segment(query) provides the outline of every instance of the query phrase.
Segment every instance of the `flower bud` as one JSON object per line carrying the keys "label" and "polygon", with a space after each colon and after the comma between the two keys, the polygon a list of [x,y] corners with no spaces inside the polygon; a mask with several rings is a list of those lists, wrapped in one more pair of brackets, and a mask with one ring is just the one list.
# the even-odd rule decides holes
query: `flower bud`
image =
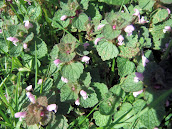
{"label": "flower bud", "polygon": [[57,67],[61,62],[60,59],[56,59],[55,61],[54,59],[54,63]]}
{"label": "flower bud", "polygon": [[65,20],[67,17],[68,16],[64,15],[62,16],[61,16],[60,20],[65,21]]}
{"label": "flower bud", "polygon": [[86,63],[87,65],[89,63],[90,57],[86,56],[83,56],[81,59],[81,61]]}
{"label": "flower bud", "polygon": [[29,99],[32,103],[35,103],[36,101],[34,95],[29,92],[26,93],[26,94]]}
{"label": "flower bud", "polygon": [[96,46],[98,42],[103,38],[105,37],[100,37],[102,38],[96,38],[94,42],[94,43]]}
{"label": "flower bud", "polygon": [[75,101],[76,106],[77,105],[80,105],[79,98]]}
{"label": "flower bud", "polygon": [[32,28],[33,26],[28,20],[23,22],[26,24],[24,25],[26,29]]}
{"label": "flower bud", "polygon": [[53,109],[56,114],[57,110],[57,105],[55,104],[51,104],[47,106],[47,110],[49,111],[53,111]]}
{"label": "flower bud", "polygon": [[129,25],[123,30],[127,33],[129,34],[127,34],[128,36],[132,35],[132,33],[134,30],[134,26],[133,25]]}
{"label": "flower bud", "polygon": [[144,77],[142,73],[136,72],[135,73],[136,77],[134,77],[134,82],[137,82],[135,83],[139,82],[140,81],[138,80],[143,81]]}
{"label": "flower bud", "polygon": [[13,43],[16,47],[18,45],[16,43],[20,41],[16,38],[14,37],[8,37],[7,40],[13,42]]}
{"label": "flower bud", "polygon": [[68,79],[63,77],[61,77],[61,79],[64,83],[68,83]]}
{"label": "flower bud", "polygon": [[141,91],[133,92],[133,96],[136,97],[143,92],[143,90],[139,90]]}
{"label": "flower bud", "polygon": [[164,33],[168,32],[166,31],[171,31],[171,27],[169,26],[165,26],[163,30]]}
{"label": "flower bud", "polygon": [[32,87],[32,85],[30,85],[26,88],[26,92],[27,90],[28,92],[32,90],[33,90]]}
{"label": "flower bud", "polygon": [[97,26],[97,30],[99,30],[105,26],[105,24],[100,24]]}
{"label": "flower bud", "polygon": [[83,98],[85,101],[88,97],[88,95],[87,94],[83,89],[82,91],[81,89],[80,94]]}

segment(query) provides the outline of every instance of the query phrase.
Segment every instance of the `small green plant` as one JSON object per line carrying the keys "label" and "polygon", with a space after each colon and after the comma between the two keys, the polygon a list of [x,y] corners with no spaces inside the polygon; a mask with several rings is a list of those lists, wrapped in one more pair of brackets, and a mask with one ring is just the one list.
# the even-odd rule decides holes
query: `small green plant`
{"label": "small green plant", "polygon": [[120,129],[145,128],[149,129],[158,128],[170,128],[172,120],[172,90],[171,85],[172,73],[171,69],[172,65],[171,61],[172,57],[172,29],[171,0],[85,0],[17,0],[0,0],[0,63],[1,67],[0,72],[1,79],[0,88],[0,127],[7,129],[19,128],[50,129],[68,129],[77,128],[75,129],[105,128],[109,129],[113,128]]}

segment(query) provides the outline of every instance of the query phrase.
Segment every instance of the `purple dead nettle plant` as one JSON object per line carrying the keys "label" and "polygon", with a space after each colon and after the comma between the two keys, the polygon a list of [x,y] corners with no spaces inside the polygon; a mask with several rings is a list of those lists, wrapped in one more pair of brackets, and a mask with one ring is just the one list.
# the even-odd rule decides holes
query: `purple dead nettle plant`
{"label": "purple dead nettle plant", "polygon": [[127,36],[131,36],[133,31],[135,30],[133,25],[128,25],[124,30],[127,34]]}
{"label": "purple dead nettle plant", "polygon": [[85,101],[88,97],[88,95],[87,94],[83,89],[82,91],[81,89],[80,94],[83,98]]}
{"label": "purple dead nettle plant", "polygon": [[[134,80],[134,82],[137,83],[140,81],[143,81],[144,79],[143,73],[135,72],[136,77],[135,75]],[[142,53],[142,63],[145,68],[146,64],[150,61],[144,56],[143,50]],[[133,96],[136,97],[143,92],[143,89],[139,91],[133,92]]]}
{"label": "purple dead nettle plant", "polygon": [[119,35],[117,39],[118,41],[118,45],[123,45],[123,43],[124,37],[121,35]]}
{"label": "purple dead nettle plant", "polygon": [[80,105],[79,98],[75,101],[75,105]]}
{"label": "purple dead nettle plant", "polygon": [[26,29],[33,28],[33,25],[27,20],[22,22],[24,22],[24,25]]}
{"label": "purple dead nettle plant", "polygon": [[[40,123],[41,125],[45,125],[46,124],[50,121],[48,117],[49,117],[49,112],[50,114],[53,110],[56,114],[57,110],[57,106],[56,104],[52,104],[48,105],[48,102],[47,97],[43,96],[38,97],[38,99],[36,100],[34,95],[30,92],[27,92],[26,94],[29,99],[31,103],[28,105],[27,110],[23,112],[19,112],[15,113],[15,118],[19,118],[19,120],[22,120],[22,118],[26,118],[25,119],[27,125],[32,125]],[[25,89],[31,89],[31,84],[30,86]]]}
{"label": "purple dead nettle plant", "polygon": [[163,30],[163,33],[170,32],[171,30],[171,26],[165,26]]}
{"label": "purple dead nettle plant", "polygon": [[64,21],[68,18],[66,17],[68,16],[64,15],[62,16],[61,16],[60,20]]}
{"label": "purple dead nettle plant", "polygon": [[134,13],[135,12],[133,15],[138,17],[138,23],[142,24],[147,23],[150,21],[146,21],[144,18],[144,17],[143,15],[140,19],[140,13],[138,9],[134,9]]}
{"label": "purple dead nettle plant", "polygon": [[58,67],[59,64],[63,62],[60,61],[60,59],[56,59],[55,61],[54,59],[54,64]]}
{"label": "purple dead nettle plant", "polygon": [[62,75],[61,79],[64,83],[68,83],[68,79],[63,77]]}
{"label": "purple dead nettle plant", "polygon": [[8,37],[7,40],[13,42],[14,45],[17,46],[17,42],[19,42],[19,40],[15,37]]}
{"label": "purple dead nettle plant", "polygon": [[97,45],[97,44],[100,40],[104,38],[105,37],[99,37],[101,38],[96,38],[94,42],[95,45]]}
{"label": "purple dead nettle plant", "polygon": [[84,57],[81,57],[81,61],[87,63],[85,64],[89,64],[90,57],[86,56],[82,56]]}
{"label": "purple dead nettle plant", "polygon": [[86,48],[87,50],[87,48],[89,45],[89,43],[84,43],[83,45],[85,50]]}

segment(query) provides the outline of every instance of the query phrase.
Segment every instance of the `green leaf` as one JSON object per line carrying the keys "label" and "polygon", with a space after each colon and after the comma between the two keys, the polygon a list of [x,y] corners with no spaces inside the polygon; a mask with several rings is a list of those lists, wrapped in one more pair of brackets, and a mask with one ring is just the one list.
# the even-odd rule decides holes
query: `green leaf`
{"label": "green leaf", "polygon": [[115,113],[114,118],[114,122],[119,121],[126,116],[126,114],[132,110],[132,105],[130,103],[126,103],[126,102],[121,105],[123,106],[121,106],[119,111]]}
{"label": "green leaf", "polygon": [[110,91],[117,96],[123,98],[125,97],[125,93],[124,90],[119,86],[121,85],[114,85],[114,86],[110,88]]}
{"label": "green leaf", "polygon": [[130,74],[134,71],[135,65],[134,63],[125,58],[119,57],[117,59],[118,73],[120,76],[120,77],[124,77],[129,74]]}
{"label": "green leaf", "polygon": [[112,120],[112,116],[110,115],[102,115],[99,111],[95,111],[93,115],[93,119],[95,119],[95,122],[97,126],[102,127],[110,124]]}
{"label": "green leaf", "polygon": [[80,96],[79,102],[80,100],[80,105],[85,108],[89,108],[95,106],[98,102],[97,96],[94,90],[90,87],[88,89],[84,89],[85,92],[87,93],[88,97],[85,101],[82,96],[81,98]]}
{"label": "green leaf", "polygon": [[53,61],[54,60],[58,58],[58,55],[59,49],[57,45],[54,45],[52,51],[51,49],[50,55]]}
{"label": "green leaf", "polygon": [[[89,119],[88,118],[85,119],[86,116],[83,116],[83,115],[77,118],[76,120],[77,120],[77,125],[79,125],[79,127],[80,129],[86,129],[87,128],[88,129],[89,128]],[[79,124],[80,122],[82,122],[82,124]],[[84,122],[82,122],[84,120]],[[85,119],[85,120],[84,119]]]}
{"label": "green leaf", "polygon": [[142,81],[136,82],[134,82],[135,73],[131,73],[133,74],[128,75],[124,81],[121,85],[122,89],[126,92],[133,92],[138,91],[143,89],[143,82]]}
{"label": "green leaf", "polygon": [[132,35],[130,36],[126,36],[124,40],[124,41],[126,45],[126,47],[136,48],[135,47],[137,46],[138,42],[138,35]]}
{"label": "green leaf", "polygon": [[[60,25],[64,28],[65,28],[69,25],[70,21],[70,18],[65,19],[64,21],[60,20],[61,16],[66,15],[65,13],[64,15],[64,12],[60,10],[59,10],[57,11],[56,11],[52,20],[52,26],[55,28],[59,28],[60,30],[59,25]],[[68,16],[68,15],[67,14],[67,16]]]}
{"label": "green leaf", "polygon": [[34,37],[34,33],[32,32],[28,35],[27,36],[23,42],[23,43],[27,43],[33,39]]}
{"label": "green leaf", "polygon": [[90,85],[91,81],[91,76],[89,72],[83,72],[85,73],[81,74],[80,79],[86,88],[87,87]]}
{"label": "green leaf", "polygon": [[31,21],[34,21],[38,19],[42,16],[42,12],[41,7],[42,6],[36,5],[36,7],[32,6],[29,6],[27,9],[28,15]]}
{"label": "green leaf", "polygon": [[32,55],[36,55],[35,54],[35,42],[36,44],[37,49],[36,47],[37,50],[37,57],[38,59],[44,57],[46,55],[48,50],[47,49],[47,45],[46,44],[42,39],[38,38],[34,38],[34,40],[32,41],[34,44],[33,43],[30,47],[31,53]]}
{"label": "green leaf", "polygon": [[93,84],[92,82],[91,87],[93,87],[97,95],[97,98],[100,100],[104,98],[106,93],[108,93],[108,88],[104,83],[100,83],[96,82],[94,83]]}
{"label": "green leaf", "polygon": [[69,61],[73,60],[76,55],[76,53],[75,52],[68,54],[63,52],[59,52],[58,59],[61,59],[59,60],[64,63],[67,62],[71,62]]}
{"label": "green leaf", "polygon": [[9,48],[9,54],[14,57],[19,56],[21,53],[23,49],[23,46],[20,44],[18,44],[18,46],[13,45],[15,44],[10,43]]}
{"label": "green leaf", "polygon": [[163,119],[163,117],[165,114],[165,112],[164,107],[157,107],[154,109],[155,108],[151,108],[140,117],[141,123],[145,125],[146,127],[150,129],[156,127],[158,127]]}
{"label": "green leaf", "polygon": [[90,3],[89,2],[89,6],[88,9],[84,12],[88,15],[87,16],[91,17],[92,20],[94,24],[98,24],[98,22],[102,19],[102,15],[100,14],[99,9],[94,5],[96,4]]}
{"label": "green leaf", "polygon": [[171,4],[172,2],[171,0],[160,0],[162,3],[167,4]]}
{"label": "green leaf", "polygon": [[155,24],[161,22],[167,18],[168,16],[168,11],[165,9],[161,9],[159,8],[158,10],[153,16],[152,22]]}
{"label": "green leaf", "polygon": [[[6,41],[5,43],[5,40],[3,36],[1,34],[0,37],[0,51],[1,49],[5,52],[8,52],[8,46]],[[1,50],[0,52],[3,53]],[[11,44],[11,43],[10,42],[10,44]]]}
{"label": "green leaf", "polygon": [[119,106],[120,102],[120,98],[117,96],[115,96],[111,93],[107,93],[105,97],[104,96],[104,100],[100,105],[99,110],[101,114],[105,115],[109,115],[114,113],[115,112],[117,107]]}
{"label": "green leaf", "polygon": [[111,42],[104,40],[106,39],[101,39],[103,40],[99,41],[97,47],[96,46],[99,55],[100,55],[103,61],[111,59],[113,59],[115,56],[116,58],[119,52],[116,46]]}
{"label": "green leaf", "polygon": [[66,84],[63,86],[62,87],[60,90],[60,98],[61,102],[74,102],[78,97],[77,93],[74,93],[76,92],[72,90],[72,86],[71,88],[68,84]]}
{"label": "green leaf", "polygon": [[7,30],[10,36],[12,37],[16,35],[17,34],[18,26],[19,25],[8,25],[7,28]]}
{"label": "green leaf", "polygon": [[140,53],[140,49],[138,48],[131,48],[123,46],[119,46],[120,51],[119,56],[126,58],[131,58],[137,55],[138,53],[139,51]]}
{"label": "green leaf", "polygon": [[104,2],[111,5],[122,5],[123,3],[123,5],[128,3],[130,1],[128,0],[97,0],[100,2]]}
{"label": "green leaf", "polygon": [[138,0],[139,4],[140,7],[144,10],[149,10],[147,11],[151,10],[155,2],[154,0]]}
{"label": "green leaf", "polygon": [[78,29],[78,30],[85,31],[86,29],[86,24],[88,21],[88,17],[85,13],[81,13],[80,15],[79,13],[79,17],[75,17],[73,20],[72,25]]}
{"label": "green leaf", "polygon": [[90,0],[81,0],[80,4],[81,4],[83,9],[87,10],[88,9],[89,1]]}
{"label": "green leaf", "polygon": [[67,124],[68,121],[65,116],[60,115],[56,115],[56,118],[52,120],[53,121],[49,124],[48,124],[47,128],[56,129],[67,129],[68,127],[68,122]]}
{"label": "green leaf", "polygon": [[122,30],[113,30],[112,26],[110,24],[106,24],[103,28],[103,32],[102,33],[105,38],[109,40],[113,40],[113,39],[118,37],[120,35],[121,31]]}
{"label": "green leaf", "polygon": [[145,107],[146,103],[143,99],[140,99],[136,100],[133,104],[133,109],[135,112],[136,113],[140,112],[144,107]]}
{"label": "green leaf", "polygon": [[71,62],[70,64],[66,64],[62,67],[61,72],[62,76],[65,78],[66,78],[71,81],[76,81],[80,76],[83,72],[84,67],[82,63],[78,62]]}

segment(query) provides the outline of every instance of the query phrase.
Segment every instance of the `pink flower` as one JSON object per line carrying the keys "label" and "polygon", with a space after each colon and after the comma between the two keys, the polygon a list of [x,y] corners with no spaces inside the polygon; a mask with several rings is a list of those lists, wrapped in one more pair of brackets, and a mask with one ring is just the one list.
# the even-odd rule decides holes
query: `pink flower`
{"label": "pink flower", "polygon": [[85,48],[86,50],[89,45],[89,43],[84,43],[83,47],[84,45],[84,50]]}
{"label": "pink flower", "polygon": [[13,42],[13,43],[16,47],[18,45],[16,43],[20,41],[16,38],[14,37],[8,37],[7,40]]}
{"label": "pink flower", "polygon": [[54,63],[57,67],[61,62],[60,59],[56,59],[55,61],[54,59]]}
{"label": "pink flower", "polygon": [[97,28],[97,30],[99,30],[105,26],[105,24],[99,24]]}
{"label": "pink flower", "polygon": [[44,79],[39,79],[37,84],[40,85],[38,84],[42,84],[43,80]]}
{"label": "pink flower", "polygon": [[0,33],[2,33],[2,29],[0,29]]}
{"label": "pink flower", "polygon": [[113,28],[114,31],[116,29],[116,25],[113,25],[112,29]]}
{"label": "pink flower", "polygon": [[148,23],[150,21],[146,21],[143,16],[141,17],[143,18],[139,19],[139,23],[141,24]]}
{"label": "pink flower", "polygon": [[32,90],[33,90],[32,87],[32,85],[30,85],[26,88],[26,92],[27,90],[28,92]]}
{"label": "pink flower", "polygon": [[134,9],[134,12],[136,12],[132,15],[138,16],[140,19],[140,13],[138,9]]}
{"label": "pink flower", "polygon": [[171,27],[169,26],[165,26],[163,30],[164,33],[168,32],[166,31],[171,31]]}
{"label": "pink flower", "polygon": [[77,105],[80,105],[79,98],[75,101],[76,106]]}
{"label": "pink flower", "polygon": [[35,98],[33,94],[30,93],[32,92],[27,92],[26,94],[29,99],[32,103],[35,103],[36,102]]}
{"label": "pink flower", "polygon": [[47,110],[51,112],[52,111],[54,110],[55,114],[57,112],[57,108],[58,108],[56,104],[51,104],[47,106]]}
{"label": "pink flower", "polygon": [[31,1],[27,0],[23,0],[27,2],[28,2],[29,5],[31,5]]}
{"label": "pink flower", "polygon": [[89,63],[90,57],[86,56],[83,56],[81,59],[81,61],[86,63],[87,65]]}
{"label": "pink flower", "polygon": [[149,61],[144,55],[142,51],[142,63],[145,68],[146,65]]}
{"label": "pink flower", "polygon": [[121,35],[119,35],[117,39],[118,41],[118,45],[122,45],[123,43],[124,37]]}
{"label": "pink flower", "polygon": [[137,82],[135,83],[139,82],[140,81],[138,80],[143,81],[144,77],[142,73],[136,72],[135,73],[136,77],[134,77],[134,82]]}
{"label": "pink flower", "polygon": [[64,83],[68,83],[68,79],[63,77],[62,75],[61,79]]}
{"label": "pink flower", "polygon": [[27,20],[28,21],[24,21],[25,25],[25,28],[28,29],[33,27],[33,25]]}
{"label": "pink flower", "polygon": [[171,12],[169,8],[167,8],[168,14],[172,13]]}
{"label": "pink flower", "polygon": [[67,17],[68,16],[64,15],[62,16],[61,16],[60,20],[65,21],[65,20]]}
{"label": "pink flower", "polygon": [[28,47],[27,43],[24,43],[23,46],[24,49],[27,49]]}
{"label": "pink flower", "polygon": [[20,122],[22,119],[23,118],[25,118],[27,113],[28,112],[17,112],[16,114],[15,112],[15,116],[14,114],[15,118],[19,118]]}
{"label": "pink flower", "polygon": [[134,30],[134,26],[133,25],[129,25],[123,30],[127,33],[129,34],[127,34],[128,36],[132,35],[132,33]]}
{"label": "pink flower", "polygon": [[136,97],[143,92],[143,90],[139,90],[141,91],[133,92],[133,96]]}
{"label": "pink flower", "polygon": [[97,44],[100,40],[104,38],[105,37],[100,37],[102,38],[96,38],[94,42],[95,45],[97,45]]}
{"label": "pink flower", "polygon": [[83,98],[85,101],[88,97],[88,95],[87,94],[83,89],[82,91],[81,89],[80,94]]}

